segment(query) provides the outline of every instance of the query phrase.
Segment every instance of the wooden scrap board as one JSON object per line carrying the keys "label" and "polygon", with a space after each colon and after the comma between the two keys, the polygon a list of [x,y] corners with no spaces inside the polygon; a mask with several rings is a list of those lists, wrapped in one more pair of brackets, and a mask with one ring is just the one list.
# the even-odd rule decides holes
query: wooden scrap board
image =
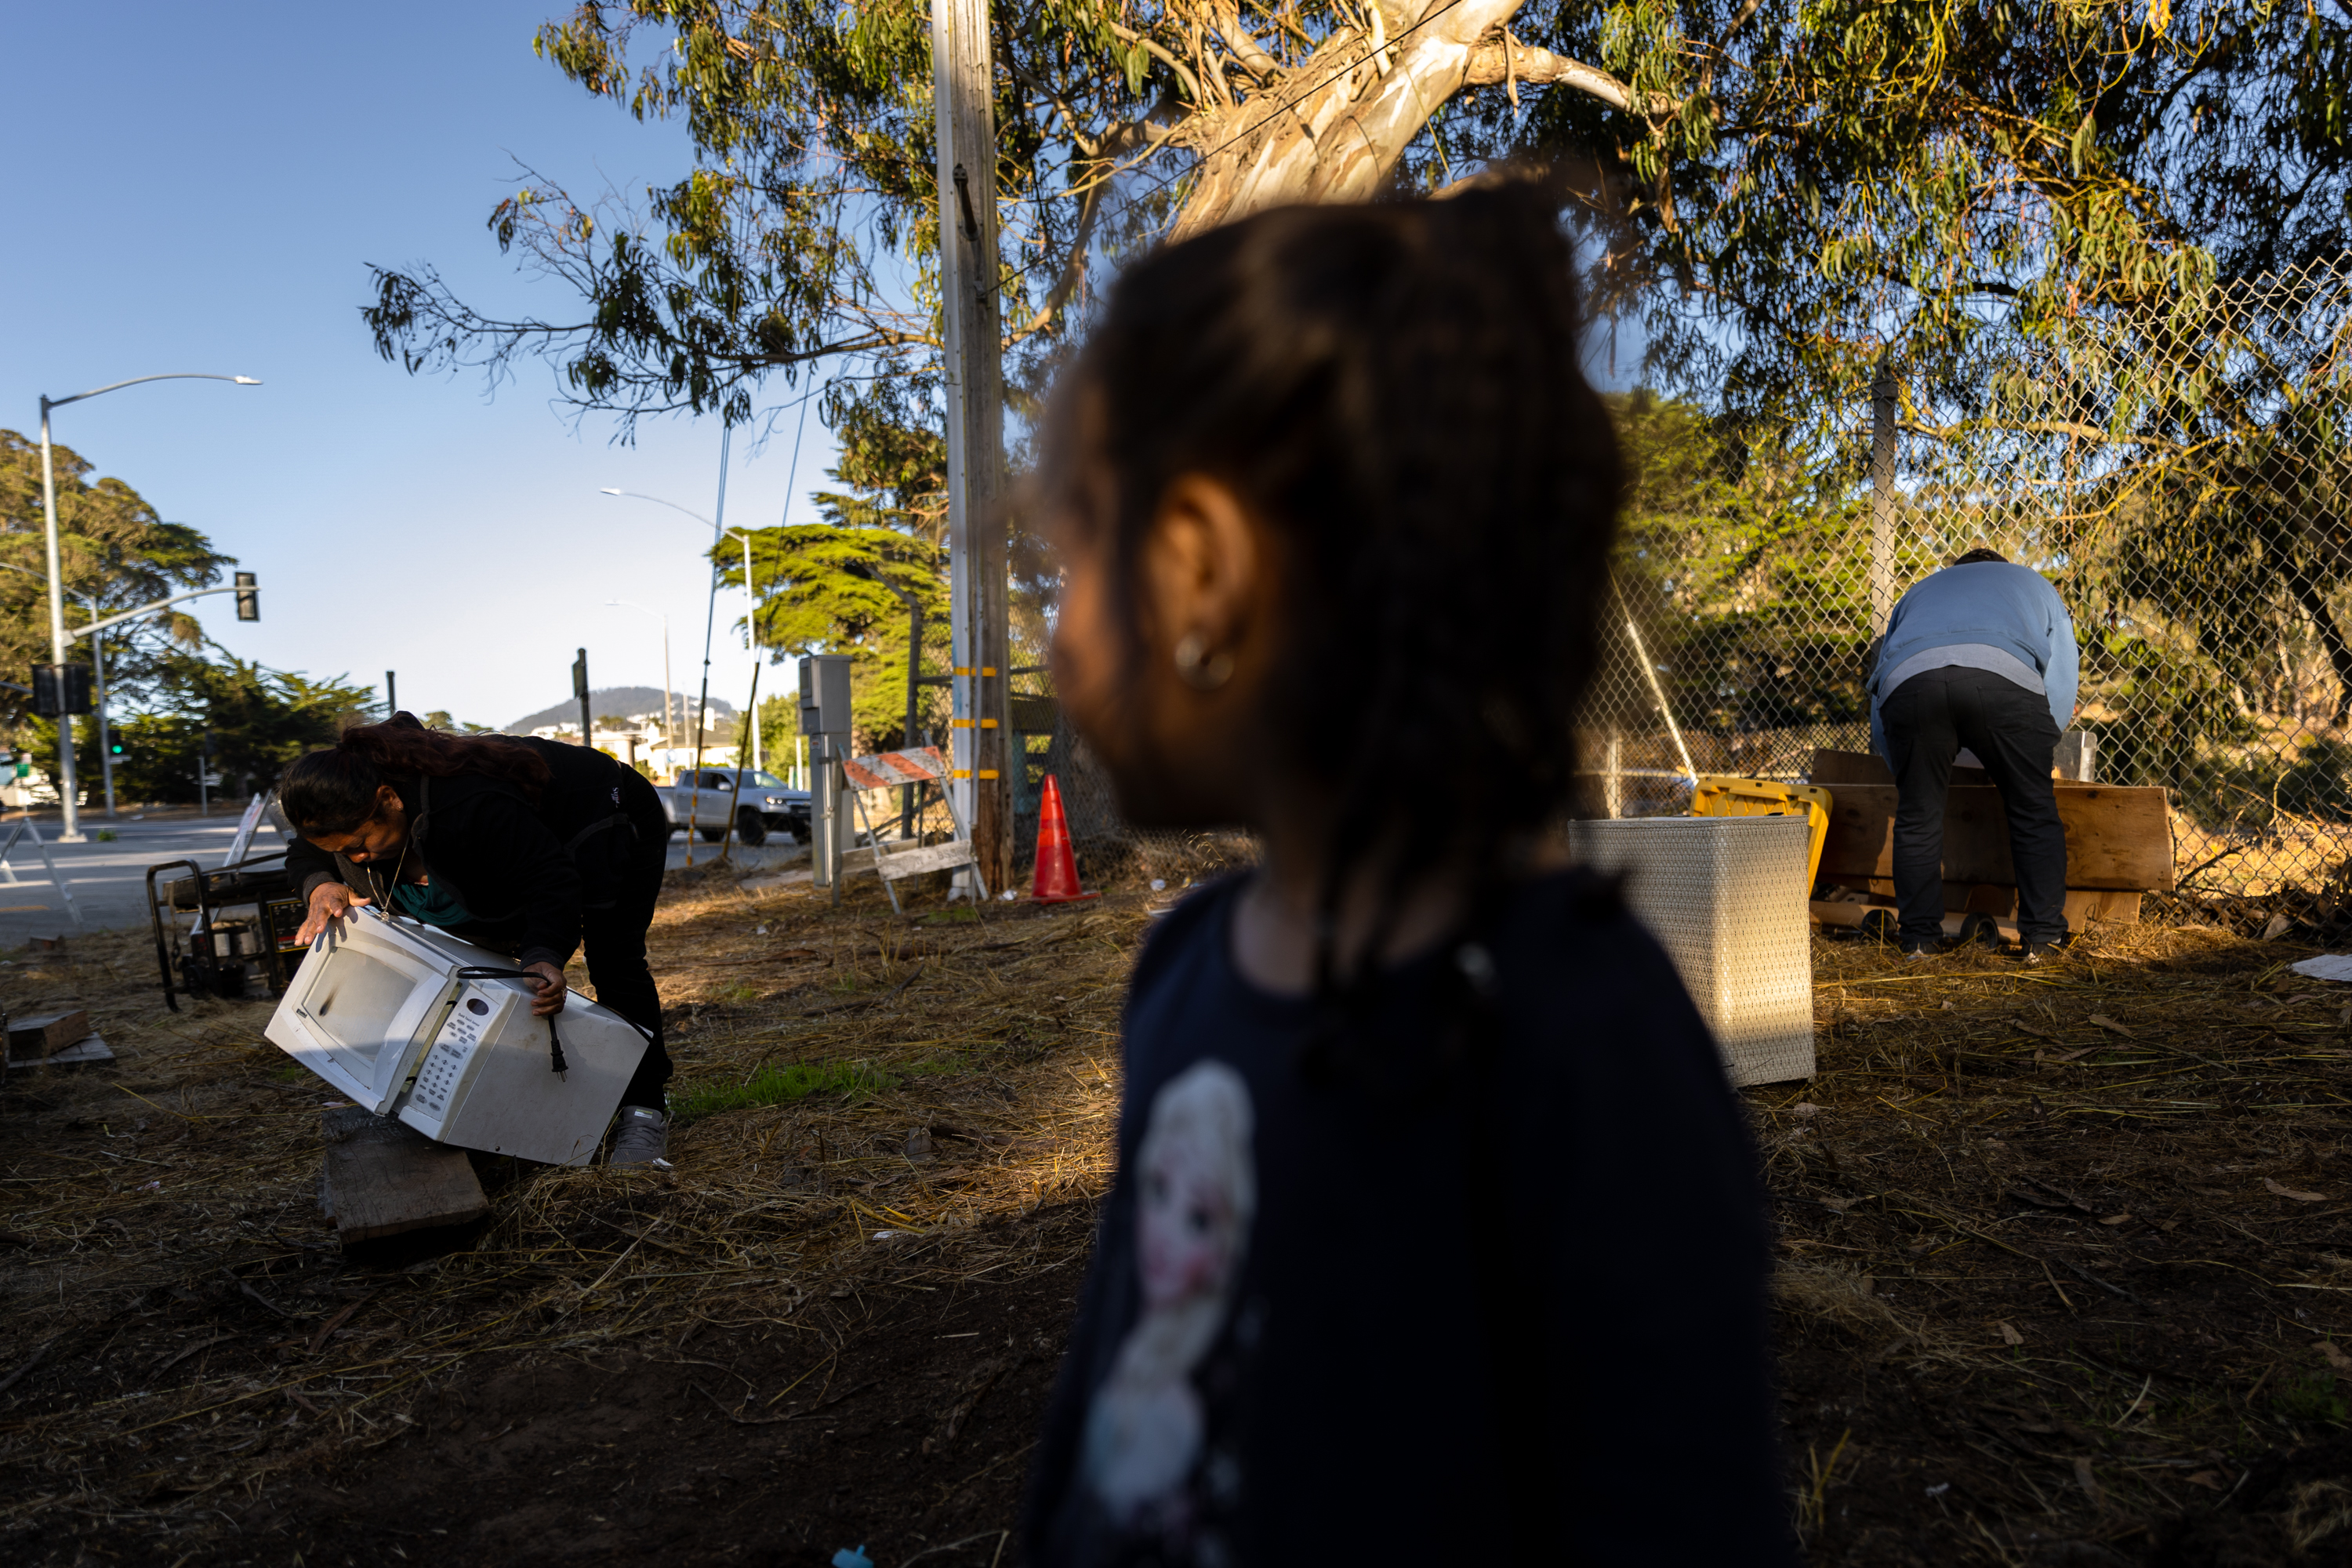
{"label": "wooden scrap board", "polygon": [[[2174,887],[2175,868],[2168,794],[2162,788],[2084,784],[2062,778],[2053,781],[2067,846],[2065,914],[2070,928],[2080,931],[2091,922],[2136,922],[2143,893]],[[1874,755],[1823,750],[1813,755],[1811,778],[1830,789],[1834,804],[1819,879],[1887,900],[1894,897],[1892,838],[1898,794],[1885,762]],[[1980,913],[2011,921],[2016,913],[2015,876],[2005,815],[1996,790],[1981,769],[1954,768],[1947,809],[1944,848],[1945,907],[1948,911]]]}
{"label": "wooden scrap board", "polygon": [[86,1009],[79,1009],[9,1020],[6,1026],[7,1055],[11,1060],[40,1059],[78,1045],[92,1034],[89,1015]]}
{"label": "wooden scrap board", "polygon": [[[2061,784],[2054,792],[2067,847],[2066,885],[2071,889],[2137,891],[2170,890],[2175,879],[2167,792],[2160,787]],[[1821,878],[1853,885],[1866,879],[1891,879],[1896,791],[1893,785],[1830,785],[1835,802],[1821,862]],[[1964,885],[2016,885],[2006,820],[1997,790],[1988,786],[1955,786],[1949,791],[1944,837],[1945,880]]]}
{"label": "wooden scrap board", "polygon": [[321,1119],[327,1146],[320,1197],[345,1245],[423,1228],[465,1223],[488,1213],[488,1204],[465,1150],[435,1142],[395,1120],[379,1116],[354,1106],[330,1110]]}

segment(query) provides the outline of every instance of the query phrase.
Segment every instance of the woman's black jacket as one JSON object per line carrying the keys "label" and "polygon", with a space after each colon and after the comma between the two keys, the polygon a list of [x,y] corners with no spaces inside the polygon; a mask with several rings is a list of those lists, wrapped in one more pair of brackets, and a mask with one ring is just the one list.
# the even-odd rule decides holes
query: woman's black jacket
{"label": "woman's black jacket", "polygon": [[[483,944],[514,952],[520,966],[545,961],[562,968],[579,946],[582,909],[611,906],[637,846],[667,838],[667,822],[658,796],[645,778],[599,750],[530,737],[515,737],[546,761],[552,777],[534,805],[513,783],[474,773],[436,778],[388,771],[383,776],[409,814],[410,853],[428,866],[433,882],[475,917],[452,933]],[[317,885],[340,880],[382,904],[391,889],[397,857],[362,867],[297,837],[288,849],[287,867],[306,901]]]}

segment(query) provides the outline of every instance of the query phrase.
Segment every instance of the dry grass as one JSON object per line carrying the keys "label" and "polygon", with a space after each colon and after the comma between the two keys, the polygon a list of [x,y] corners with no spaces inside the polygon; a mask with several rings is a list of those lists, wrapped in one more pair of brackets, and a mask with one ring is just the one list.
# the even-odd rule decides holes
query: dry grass
{"label": "dry grass", "polygon": [[[58,963],[0,968],[12,1012],[69,1001],[89,1005],[124,1058],[116,1069],[12,1074],[0,1121],[10,1152],[0,1210],[0,1554],[61,1561],[167,1530],[228,1562],[256,1510],[326,1508],[304,1485],[442,1417],[436,1400],[461,1382],[636,1357],[732,1367],[691,1392],[721,1435],[794,1420],[839,1404],[856,1306],[1076,1276],[1109,1170],[1121,986],[1156,896],[1138,888],[1048,913],[1017,906],[894,918],[869,878],[836,910],[803,889],[753,896],[712,875],[672,893],[652,933],[685,1104],[671,1173],[490,1169],[495,1211],[469,1249],[346,1261],[314,1205],[322,1087],[259,1040],[266,1004],[206,1003],[164,1014],[140,940],[88,938]],[[2288,950],[2206,924],[2115,930],[2052,971],[1968,952],[1906,966],[1883,948],[1816,942],[1820,1077],[1748,1093],[1780,1221],[1780,1310],[1793,1513],[1820,1563],[2045,1563],[2321,1561],[2351,1530],[2352,1467],[2283,1456],[2341,1440],[2341,1384],[2320,1342],[2352,1346],[2352,1168],[2342,1153],[2350,992],[2287,976]],[[707,1348],[732,1334],[805,1349],[773,1374]],[[1011,1485],[1027,1439],[1010,1440],[970,1464],[976,1485]],[[2228,1530],[2234,1557],[2180,1546]]]}
{"label": "dry grass", "polygon": [[[2200,924],[2115,928],[2047,971],[1974,952],[1906,964],[1885,948],[1819,941],[1814,952],[1822,1074],[1808,1084],[1751,1093],[1780,1223],[1783,1370],[1797,1468],[1839,1454],[1815,1500],[1801,1478],[1799,1515],[1819,1562],[2291,1562],[2294,1490],[2273,1484],[2294,1462],[2347,1474],[2330,1345],[2352,1336],[2352,1265],[2340,1257],[2352,1184],[2342,1139],[2352,1076],[2347,989],[2297,978],[2286,964],[2305,954]],[[2299,1447],[2336,1458],[2289,1462]]]}
{"label": "dry grass", "polygon": [[[1085,1226],[991,1227],[1042,1207],[1091,1201],[1104,1187],[1116,1086],[1118,997],[1148,895],[1131,893],[1054,912],[1004,908],[897,921],[868,878],[837,911],[804,889],[754,897],[710,881],[665,902],[651,935],[684,1096],[740,1083],[776,1065],[860,1064],[870,1089],[715,1112],[678,1128],[672,1173],[485,1167],[495,1210],[473,1247],[411,1262],[394,1245],[377,1247],[373,1270],[345,1269],[314,1201],[326,1088],[260,1040],[268,1004],[206,1001],[170,1016],[153,1000],[151,952],[131,937],[80,939],[63,963],[8,970],[13,1011],[70,999],[91,1006],[121,1067],[12,1073],[0,1308],[0,1378],[26,1371],[0,1422],[0,1463],[19,1479],[0,1507],[0,1529],[62,1517],[86,1526],[195,1513],[223,1495],[256,1496],[278,1472],[327,1465],[400,1434],[419,1394],[469,1363],[600,1352],[635,1340],[672,1341],[698,1322],[766,1321],[824,1341],[835,1329],[804,1309],[887,1279],[897,1290],[1009,1280],[1076,1264]],[[794,1393],[761,1394],[789,1416]]]}

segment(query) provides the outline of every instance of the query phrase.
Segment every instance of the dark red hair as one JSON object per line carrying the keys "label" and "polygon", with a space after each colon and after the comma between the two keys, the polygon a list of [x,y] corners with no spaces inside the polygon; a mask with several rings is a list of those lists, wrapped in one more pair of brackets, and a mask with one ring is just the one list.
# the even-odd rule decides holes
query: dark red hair
{"label": "dark red hair", "polygon": [[507,736],[457,735],[426,727],[404,710],[383,722],[354,726],[344,731],[334,747],[308,753],[289,765],[279,785],[279,804],[289,823],[302,835],[351,833],[375,815],[377,792],[388,774],[441,777],[473,774],[498,778],[514,785],[534,804],[551,777],[545,761],[530,747]]}

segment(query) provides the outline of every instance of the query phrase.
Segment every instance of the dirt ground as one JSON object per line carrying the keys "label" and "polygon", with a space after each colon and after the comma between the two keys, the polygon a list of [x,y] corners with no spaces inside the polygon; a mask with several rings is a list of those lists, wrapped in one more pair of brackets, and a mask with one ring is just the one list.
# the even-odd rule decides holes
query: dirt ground
{"label": "dirt ground", "polygon": [[[1016,1563],[1018,1492],[1108,1175],[1120,985],[1160,895],[1136,889],[1066,909],[945,912],[934,894],[903,921],[865,884],[838,910],[803,889],[748,895],[720,877],[673,889],[653,934],[687,1105],[668,1173],[484,1168],[494,1212],[468,1233],[341,1248],[314,1201],[325,1088],[260,1040],[266,1001],[162,1008],[142,939],[101,936],[0,963],[0,1001],[19,1016],[63,1001],[87,1005],[121,1058],[112,1067],[9,1072],[0,1118],[0,1556],[9,1563],[824,1563],[860,1544],[879,1566]],[[2299,949],[2192,922],[2103,934],[2050,971],[1969,952],[1907,965],[1878,947],[1816,942],[1820,1077],[1748,1092],[1780,1226],[1778,1299],[1791,1517],[1814,1563],[2244,1564],[2352,1563],[2350,1163],[2343,1152],[2352,991],[2287,975]]]}

